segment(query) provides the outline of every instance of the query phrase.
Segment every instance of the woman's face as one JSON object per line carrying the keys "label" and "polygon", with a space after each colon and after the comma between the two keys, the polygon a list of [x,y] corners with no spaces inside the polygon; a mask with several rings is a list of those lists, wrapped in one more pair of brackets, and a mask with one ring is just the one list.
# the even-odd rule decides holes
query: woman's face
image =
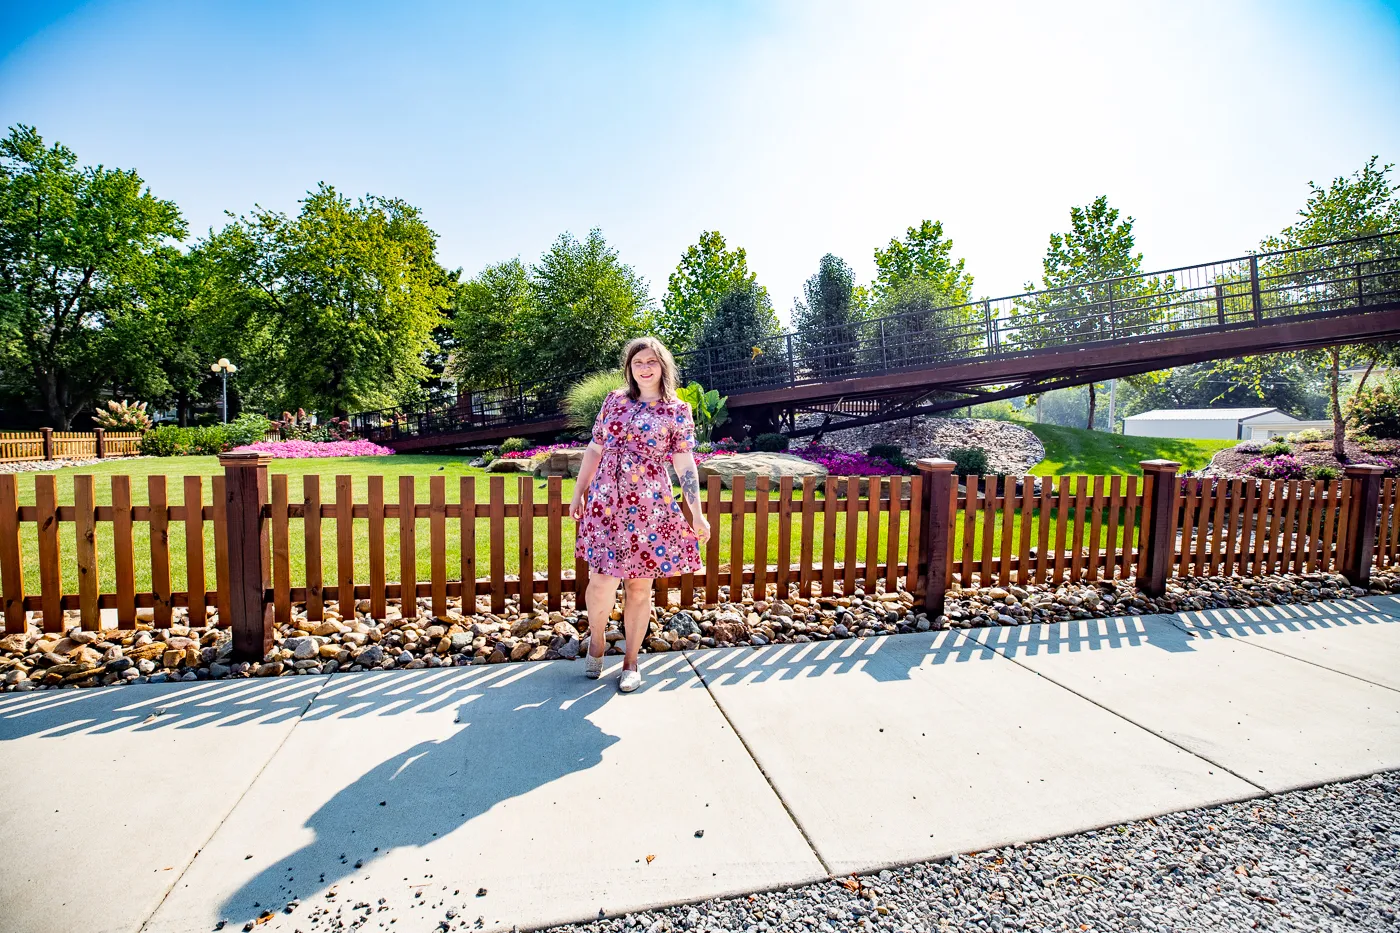
{"label": "woman's face", "polygon": [[648,348],[643,348],[633,355],[630,364],[632,375],[638,385],[650,393],[656,390],[660,383],[662,372],[662,365],[655,352]]}

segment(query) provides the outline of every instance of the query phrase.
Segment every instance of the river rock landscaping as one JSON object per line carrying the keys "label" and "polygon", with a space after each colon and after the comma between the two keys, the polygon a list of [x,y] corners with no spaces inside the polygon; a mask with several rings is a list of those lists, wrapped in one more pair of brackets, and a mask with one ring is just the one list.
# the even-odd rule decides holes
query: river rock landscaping
{"label": "river rock landscaping", "polygon": [[[0,684],[5,692],[106,685],[454,666],[579,658],[588,650],[587,620],[566,595],[562,611],[522,611],[512,598],[500,614],[487,611],[481,596],[473,612],[464,615],[458,602],[442,617],[433,617],[425,597],[408,618],[392,603],[383,621],[368,617],[369,601],[360,601],[354,618],[346,618],[327,606],[323,621],[309,622],[303,605],[294,606],[292,622],[276,628],[274,648],[258,663],[231,661],[231,633],[218,627],[213,609],[194,627],[183,609],[176,609],[172,628],[154,630],[151,609],[138,609],[136,630],[83,631],[72,611],[67,633],[14,633],[0,638]],[[1129,581],[967,588],[952,584],[943,614],[930,619],[906,590],[865,592],[858,586],[852,594],[781,600],[730,599],[729,587],[720,587],[721,603],[701,609],[657,607],[641,650],[657,652],[739,645],[756,646],[902,634],[938,629],[1050,623],[1070,620],[1223,608],[1242,608],[1338,599],[1366,594],[1336,573],[1171,579],[1163,596],[1153,600],[1137,592]],[[610,656],[622,653],[621,609],[615,605],[605,636]],[[1371,593],[1400,592],[1400,576],[1388,571],[1372,574]]]}
{"label": "river rock landscaping", "polygon": [[[1031,469],[1045,457],[1044,445],[1032,432],[1021,426],[1009,422],[980,419],[916,416],[912,418],[853,428],[830,430],[822,435],[821,443],[852,452],[864,452],[877,443],[900,445],[909,462],[926,457],[945,458],[949,450],[960,448],[979,448],[986,452],[990,469],[995,472],[1020,475]],[[821,423],[822,415],[804,414],[797,417],[798,427],[815,427]]]}

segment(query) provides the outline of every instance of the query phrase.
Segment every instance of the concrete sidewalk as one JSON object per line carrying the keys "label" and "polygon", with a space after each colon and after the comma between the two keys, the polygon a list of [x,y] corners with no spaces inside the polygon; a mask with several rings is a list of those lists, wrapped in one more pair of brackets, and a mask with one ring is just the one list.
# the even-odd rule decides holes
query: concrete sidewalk
{"label": "concrete sidewalk", "polygon": [[0,779],[10,791],[0,802],[0,932],[236,930],[271,909],[260,930],[329,929],[333,920],[404,930],[525,928],[762,889],[1087,829],[1400,767],[1400,599],[1376,597],[1361,601],[974,630],[646,656],[643,689],[626,697],[615,692],[616,658],[598,683],[583,679],[581,664],[562,661],[431,670],[53,691],[0,697]]}

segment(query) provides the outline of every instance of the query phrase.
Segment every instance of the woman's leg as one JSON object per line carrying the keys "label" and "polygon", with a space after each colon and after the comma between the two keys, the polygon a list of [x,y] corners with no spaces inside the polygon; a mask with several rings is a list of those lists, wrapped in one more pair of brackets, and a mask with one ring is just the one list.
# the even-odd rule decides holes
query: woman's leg
{"label": "woman's leg", "polygon": [[624,581],[624,605],[623,610],[626,647],[623,665],[623,670],[636,670],[638,666],[638,655],[640,647],[648,631],[652,607],[652,594],[654,581],[650,578],[633,578]]}
{"label": "woman's leg", "polygon": [[593,573],[589,577],[586,593],[586,600],[589,628],[589,654],[595,657],[601,656],[606,649],[605,632],[615,601],[620,578],[601,574]]}

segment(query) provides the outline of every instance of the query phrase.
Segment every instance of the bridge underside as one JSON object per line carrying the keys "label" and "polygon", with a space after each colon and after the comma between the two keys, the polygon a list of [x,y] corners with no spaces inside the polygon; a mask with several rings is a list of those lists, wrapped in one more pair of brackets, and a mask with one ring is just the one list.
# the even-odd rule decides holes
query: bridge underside
{"label": "bridge underside", "polygon": [[[1279,321],[1193,330],[1190,334],[1124,342],[1084,343],[1074,348],[1024,352],[969,362],[951,362],[842,379],[730,391],[728,405],[734,429],[753,433],[776,429],[784,413],[827,410],[835,419],[829,429],[876,423],[960,408],[964,406],[1212,360],[1328,346],[1400,339],[1400,307],[1398,303],[1344,313],[1334,312]],[[548,439],[568,428],[562,416],[437,434],[386,439],[380,442],[400,452],[424,452],[487,444],[511,436]],[[818,427],[787,432],[797,437],[817,433]]]}

